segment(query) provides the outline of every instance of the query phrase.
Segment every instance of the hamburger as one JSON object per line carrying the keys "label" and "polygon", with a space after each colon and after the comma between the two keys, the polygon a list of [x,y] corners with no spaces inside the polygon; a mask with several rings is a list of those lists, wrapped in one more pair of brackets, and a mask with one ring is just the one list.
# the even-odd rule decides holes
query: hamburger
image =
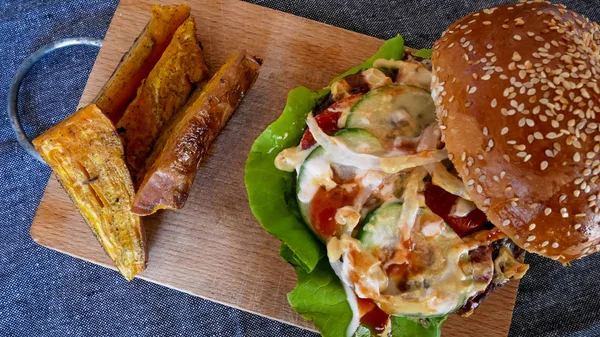
{"label": "hamburger", "polygon": [[438,120],[446,150],[476,204],[499,229],[518,245],[528,251],[565,263],[595,252],[600,248],[599,206],[600,140],[599,124],[600,118],[600,29],[598,25],[562,6],[541,2],[501,6],[474,13],[454,23],[434,45],[432,95],[436,103]]}
{"label": "hamburger", "polygon": [[595,252],[599,240],[598,217],[600,158],[600,135],[596,118],[600,96],[600,32],[598,25],[562,6],[543,2],[528,2],[485,9],[462,18],[448,28],[430,51],[405,48],[400,37],[388,42],[369,62],[334,80],[329,87],[316,93],[302,87],[291,92],[283,115],[256,140],[247,162],[246,181],[251,209],[264,228],[282,240],[281,256],[295,267],[299,284],[287,297],[291,305],[305,317],[313,320],[324,336],[375,336],[440,335],[440,325],[451,312],[469,316],[490,292],[512,279],[520,279],[530,267],[523,262],[525,251],[540,254],[564,263]]}

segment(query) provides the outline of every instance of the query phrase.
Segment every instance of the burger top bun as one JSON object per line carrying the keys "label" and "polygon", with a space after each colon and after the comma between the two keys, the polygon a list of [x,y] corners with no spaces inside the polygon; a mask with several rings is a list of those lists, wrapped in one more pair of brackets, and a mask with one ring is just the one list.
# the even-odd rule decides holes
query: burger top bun
{"label": "burger top bun", "polygon": [[469,15],[452,24],[434,45],[432,95],[436,103],[439,123],[450,156],[476,205],[487,214],[489,220],[524,249],[565,263],[600,250],[600,57],[600,27],[583,16],[568,10],[564,6],[541,2],[529,2],[489,8]]}

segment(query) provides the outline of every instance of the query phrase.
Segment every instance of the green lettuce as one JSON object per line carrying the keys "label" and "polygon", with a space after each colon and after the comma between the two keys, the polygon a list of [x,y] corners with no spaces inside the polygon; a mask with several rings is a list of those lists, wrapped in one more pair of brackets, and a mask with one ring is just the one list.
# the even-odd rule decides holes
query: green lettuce
{"label": "green lettuce", "polygon": [[[281,240],[280,255],[295,268],[298,278],[297,287],[288,294],[288,300],[292,307],[305,318],[313,321],[318,329],[324,337],[334,337],[345,336],[348,325],[353,317],[342,283],[328,264],[325,245],[314,234],[302,218],[298,207],[295,193],[296,173],[280,171],[273,164],[278,153],[284,149],[298,145],[306,127],[306,118],[309,112],[327,99],[330,91],[328,87],[315,92],[305,87],[298,87],[289,92],[286,105],[280,117],[268,127],[255,141],[248,156],[245,169],[245,181],[250,207],[254,215],[266,231]],[[414,336],[433,337],[439,336],[441,322],[426,320],[424,325],[407,318],[394,317],[392,335],[396,337]],[[400,60],[404,58],[404,41],[400,35],[384,43],[376,54],[362,64],[349,70],[336,78],[332,82],[351,74],[370,68],[375,60],[380,58]],[[356,333],[364,333],[363,326]]]}
{"label": "green lettuce", "polygon": [[[404,317],[396,317],[392,317],[392,324],[391,337],[404,337],[408,336],[429,337],[441,337],[441,324],[446,320],[447,316],[443,316],[438,318],[420,319],[411,319]],[[365,326],[361,325],[352,337],[378,337],[372,330]]]}
{"label": "green lettuce", "polygon": [[417,51],[412,55],[414,56],[422,58],[431,58],[432,54],[432,49],[421,49]]}

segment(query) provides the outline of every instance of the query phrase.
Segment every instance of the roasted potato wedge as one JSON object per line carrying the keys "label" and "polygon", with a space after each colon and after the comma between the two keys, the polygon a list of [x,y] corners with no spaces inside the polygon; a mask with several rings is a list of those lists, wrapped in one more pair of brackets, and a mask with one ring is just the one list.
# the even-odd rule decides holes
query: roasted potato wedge
{"label": "roasted potato wedge", "polygon": [[184,206],[201,161],[213,141],[242,100],[257,78],[260,64],[258,60],[243,51],[228,58],[226,62],[207,84],[204,88],[196,90],[188,103],[173,119],[156,143],[154,150],[146,163],[148,168],[136,195],[132,209],[136,214],[145,215],[153,213],[159,209],[179,209]]}
{"label": "roasted potato wedge", "polygon": [[34,140],[33,144],[53,171],[106,252],[124,277],[131,281],[137,273],[144,270],[147,259],[147,254],[144,231],[141,218],[130,210],[134,196],[133,183],[124,160],[123,146],[114,126],[107,116],[95,105],[90,105],[78,111]]}
{"label": "roasted potato wedge", "polygon": [[208,70],[204,60],[202,52],[195,34],[195,23],[191,16],[178,28],[169,45],[154,68],[139,88],[137,96],[127,108],[123,116],[117,124],[117,129],[124,141],[127,161],[134,176],[138,170],[142,168],[160,131],[170,118],[184,105],[192,90],[194,84],[208,76]]}
{"label": "roasted potato wedge", "polygon": [[94,100],[100,109],[109,116],[112,122],[116,124],[122,116],[129,103],[133,100],[140,85],[154,67],[167,47],[178,27],[189,17],[190,7],[186,5],[167,6],[156,5],[152,6],[152,17],[145,28],[124,56],[112,75]]}

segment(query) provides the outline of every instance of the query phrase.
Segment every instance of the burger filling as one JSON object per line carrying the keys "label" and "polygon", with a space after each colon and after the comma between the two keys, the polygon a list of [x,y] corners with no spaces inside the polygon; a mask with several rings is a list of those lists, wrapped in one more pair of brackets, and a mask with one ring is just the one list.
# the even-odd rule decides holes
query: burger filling
{"label": "burger filling", "polygon": [[344,78],[332,84],[330,99],[306,118],[308,127],[299,145],[281,152],[274,163],[280,170],[297,172],[297,199],[303,218],[317,236],[326,243],[330,264],[344,285],[355,318],[347,329],[351,336],[360,324],[380,335],[387,335],[390,329],[390,316],[430,317],[445,315],[452,312],[469,315],[489,292],[512,278],[517,279],[523,276],[529,266],[523,264],[523,251],[517,247],[487,220],[485,214],[472,203],[465,187],[448,160],[435,118],[435,107],[429,91],[431,72],[426,60],[418,60],[409,56],[405,61],[377,60],[372,68]]}

